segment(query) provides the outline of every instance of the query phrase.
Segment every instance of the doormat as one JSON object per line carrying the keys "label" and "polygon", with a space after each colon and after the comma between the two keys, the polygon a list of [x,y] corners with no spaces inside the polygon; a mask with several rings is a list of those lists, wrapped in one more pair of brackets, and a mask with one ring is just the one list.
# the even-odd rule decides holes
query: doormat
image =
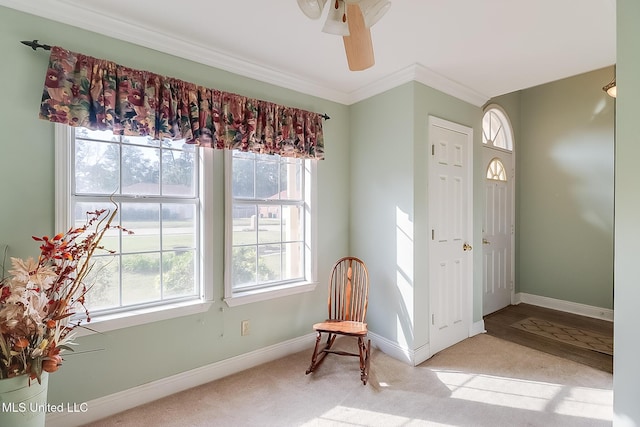
{"label": "doormat", "polygon": [[512,327],[568,344],[587,349],[607,354],[613,355],[613,339],[612,337],[596,333],[591,331],[579,329],[541,319],[530,317],[511,324]]}

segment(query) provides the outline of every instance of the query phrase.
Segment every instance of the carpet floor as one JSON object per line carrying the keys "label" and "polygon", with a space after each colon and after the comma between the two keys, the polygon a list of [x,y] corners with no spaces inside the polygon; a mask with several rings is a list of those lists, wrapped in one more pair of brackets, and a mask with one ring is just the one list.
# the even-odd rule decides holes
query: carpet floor
{"label": "carpet floor", "polygon": [[[161,426],[383,426],[510,426],[610,426],[612,422],[612,374],[582,364],[482,333],[442,351],[415,368],[373,349],[369,383],[365,386],[360,382],[357,358],[329,355],[315,373],[305,375],[312,349],[277,360],[112,416],[89,425],[94,427]],[[349,350],[352,341],[343,339],[338,344]]]}

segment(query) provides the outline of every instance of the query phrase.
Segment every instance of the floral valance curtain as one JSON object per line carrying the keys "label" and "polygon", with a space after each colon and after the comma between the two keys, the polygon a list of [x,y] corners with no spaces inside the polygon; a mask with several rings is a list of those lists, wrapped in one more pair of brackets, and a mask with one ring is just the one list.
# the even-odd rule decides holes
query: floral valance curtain
{"label": "floral valance curtain", "polygon": [[125,67],[112,62],[68,51],[59,47],[52,47],[44,88],[39,118],[55,122],[97,130],[110,130],[115,134],[133,136],[150,136],[156,139],[183,139],[202,146],[223,149],[234,149],[259,153],[278,154],[282,156],[319,159],[324,159],[324,146],[321,114],[284,106],[196,85],[176,79]]}

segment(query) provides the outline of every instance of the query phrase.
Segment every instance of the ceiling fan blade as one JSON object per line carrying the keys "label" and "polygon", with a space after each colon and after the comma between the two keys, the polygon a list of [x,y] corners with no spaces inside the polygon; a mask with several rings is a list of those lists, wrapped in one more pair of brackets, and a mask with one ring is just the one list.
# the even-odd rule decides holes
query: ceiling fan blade
{"label": "ceiling fan blade", "polygon": [[358,4],[347,3],[347,20],[350,36],[343,36],[343,40],[349,69],[352,71],[361,71],[373,66],[375,62],[370,29],[366,27],[362,13]]}

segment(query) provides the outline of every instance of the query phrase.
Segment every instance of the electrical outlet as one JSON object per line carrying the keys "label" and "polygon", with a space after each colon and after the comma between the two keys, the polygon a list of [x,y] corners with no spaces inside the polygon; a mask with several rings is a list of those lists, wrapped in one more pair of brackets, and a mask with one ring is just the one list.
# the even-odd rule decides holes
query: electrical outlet
{"label": "electrical outlet", "polygon": [[243,320],[241,323],[241,336],[244,336],[249,335],[249,320]]}

